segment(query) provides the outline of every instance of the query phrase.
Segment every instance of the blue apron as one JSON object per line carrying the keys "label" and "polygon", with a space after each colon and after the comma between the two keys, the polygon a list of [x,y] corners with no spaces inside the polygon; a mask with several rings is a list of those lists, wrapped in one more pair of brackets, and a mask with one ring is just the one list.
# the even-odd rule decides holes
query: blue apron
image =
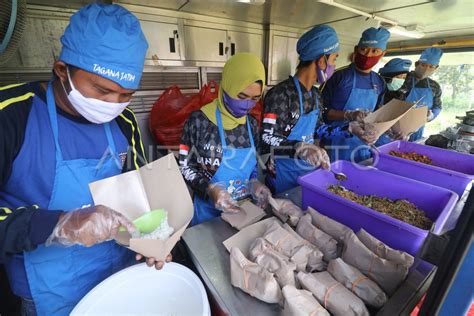
{"label": "blue apron", "polygon": [[[33,251],[24,253],[24,262],[31,294],[35,304],[38,315],[68,315],[83,296],[104,279],[133,262],[133,253],[123,247],[118,246],[112,240],[88,248],[80,246],[65,247],[40,245]],[[110,125],[103,124],[109,145],[107,157],[100,159],[88,159],[64,160],[59,143],[59,134],[56,107],[51,83],[49,83],[47,93],[47,101],[50,124],[55,145],[56,169],[54,182],[48,209],[68,211],[94,204],[87,184],[94,181],[121,174],[121,164],[118,159]],[[31,186],[28,179],[24,179],[24,186]]]}
{"label": "blue apron", "polygon": [[[331,141],[331,147],[335,148],[329,151],[330,159],[331,161],[340,160],[349,160],[354,159],[355,163],[370,158],[370,151],[368,146],[360,140],[357,136],[346,137],[342,136],[335,136]],[[343,109],[345,111],[353,111],[358,110],[371,112],[375,109],[379,95],[372,82],[373,89],[362,89],[356,87],[357,77],[355,69],[353,69],[353,81],[352,90],[346,103]],[[335,121],[330,124],[336,126],[340,126],[344,124],[344,121]]]}
{"label": "blue apron", "polygon": [[[224,131],[222,123],[221,114],[218,108],[216,108],[216,116],[223,153],[220,165],[209,183],[222,184],[236,201],[248,197],[250,193],[248,189],[248,182],[257,165],[256,151],[249,120],[247,116],[247,126],[251,147],[247,148],[228,148],[226,144]],[[196,195],[194,197],[194,216],[192,220],[192,225],[196,225],[207,221],[213,218],[220,216],[221,211],[216,209],[212,203],[201,198]]]}
{"label": "blue apron", "polygon": [[[415,86],[416,78],[413,77],[412,88],[409,94],[406,99],[407,102],[415,102],[423,98],[418,104],[417,107],[428,106],[428,110],[431,110],[433,106],[433,93],[431,87],[430,87],[428,78],[426,78],[428,86],[427,88],[416,88]],[[409,141],[416,141],[422,138],[424,130],[424,125],[421,128],[410,136]]]}
{"label": "blue apron", "polygon": [[[297,158],[291,158],[275,157],[276,177],[274,183],[275,193],[277,194],[298,186],[297,178],[315,169],[314,167],[305,161]],[[319,114],[319,108],[317,103],[314,110],[306,114],[304,113],[302,92],[298,78],[294,75],[293,80],[298,93],[299,101],[300,117],[288,136],[287,139],[314,144],[314,135]]]}

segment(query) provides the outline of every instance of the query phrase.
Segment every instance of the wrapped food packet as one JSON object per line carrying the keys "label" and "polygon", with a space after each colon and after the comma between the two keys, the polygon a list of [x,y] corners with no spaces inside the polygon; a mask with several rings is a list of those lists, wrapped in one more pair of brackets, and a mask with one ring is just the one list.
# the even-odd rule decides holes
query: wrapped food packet
{"label": "wrapped food packet", "polygon": [[362,243],[370,250],[380,257],[394,262],[400,264],[407,266],[408,268],[412,266],[414,262],[414,258],[409,254],[405,252],[393,249],[376,238],[371,235],[362,228],[357,234],[357,236]]}
{"label": "wrapped food packet", "polygon": [[379,257],[367,248],[358,238],[355,233],[351,232],[345,237],[344,242],[345,243],[342,258],[345,262],[355,267],[378,284],[385,292],[388,296],[392,295],[400,284],[405,278],[408,272],[408,267]]}
{"label": "wrapped food packet", "polygon": [[284,307],[282,315],[287,316],[331,316],[318,302],[313,296],[312,293],[306,290],[297,290],[294,286],[288,285],[282,289],[284,300]]}
{"label": "wrapped food packet", "polygon": [[351,315],[358,316],[369,316],[369,312],[363,302],[355,295],[334,279],[327,271],[310,274],[299,272],[297,278],[303,288],[309,290],[314,295],[324,308],[328,310],[332,315],[339,316],[347,316]]}
{"label": "wrapped food packet", "polygon": [[[302,246],[300,246],[301,253],[307,253],[308,259],[307,261],[306,272],[323,271],[326,266],[323,260],[323,254],[317,247],[306,240],[296,233],[288,224],[284,224],[282,227],[293,236],[301,242]],[[305,268],[301,269],[297,269],[297,271],[305,271]],[[296,252],[295,254],[292,256],[296,256]]]}
{"label": "wrapped food packet", "polygon": [[300,236],[316,246],[324,255],[323,260],[328,261],[334,259],[338,256],[337,241],[327,234],[321,230],[312,225],[312,219],[310,214],[305,214],[299,221],[297,226],[296,231]]}
{"label": "wrapped food packet", "polygon": [[301,245],[300,241],[284,229],[279,223],[273,222],[267,229],[263,237],[267,241],[272,245],[274,249],[288,257],[291,258],[294,251]]}
{"label": "wrapped food packet", "polygon": [[268,251],[268,250],[272,250],[274,249],[272,245],[267,241],[263,238],[256,238],[252,243],[249,248],[249,251],[248,256],[251,261],[255,261],[258,256]]}
{"label": "wrapped food packet", "polygon": [[357,268],[353,267],[346,263],[340,258],[331,260],[328,265],[327,270],[332,276],[334,278],[349,290],[355,294],[366,304],[378,308],[382,307],[387,302],[387,296],[378,285],[360,272]]}
{"label": "wrapped food packet", "polygon": [[290,200],[286,199],[277,199],[269,198],[269,202],[272,208],[273,213],[284,223],[288,222],[292,226],[296,226],[298,222],[300,217],[303,216],[303,211],[296,205]]}
{"label": "wrapped food packet", "polygon": [[272,273],[269,272],[264,268],[246,258],[238,248],[232,247],[230,255],[231,281],[232,285],[241,289],[246,293],[267,303],[280,303],[282,300],[282,295],[281,290],[277,282]]}
{"label": "wrapped food packet", "polygon": [[275,278],[280,285],[282,287],[289,284],[291,285],[295,285],[294,271],[296,270],[296,265],[294,262],[290,262],[290,259],[274,250],[270,243],[262,238],[257,238],[251,245],[249,249],[249,259],[255,262],[259,265],[265,268],[270,272],[275,274]]}
{"label": "wrapped food packet", "polygon": [[275,278],[280,286],[281,287],[288,285],[295,286],[295,279],[294,272],[296,269],[296,263],[290,262],[286,257],[271,249],[266,252],[261,254],[257,257],[255,262],[262,267],[263,267],[269,272],[274,273]]}
{"label": "wrapped food packet", "polygon": [[343,244],[344,236],[352,230],[348,227],[326,216],[321,214],[314,209],[308,206],[307,213],[311,215],[313,225],[314,225],[318,228],[332,237],[338,241],[336,242]]}

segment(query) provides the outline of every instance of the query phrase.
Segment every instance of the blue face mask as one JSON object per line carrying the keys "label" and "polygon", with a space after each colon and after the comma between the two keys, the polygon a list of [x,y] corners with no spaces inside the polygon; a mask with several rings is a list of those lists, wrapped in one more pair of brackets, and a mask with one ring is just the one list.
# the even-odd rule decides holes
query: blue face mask
{"label": "blue face mask", "polygon": [[244,116],[256,105],[257,101],[249,99],[242,100],[240,99],[236,99],[232,98],[224,92],[223,96],[223,100],[225,105],[227,109],[234,117],[239,118]]}

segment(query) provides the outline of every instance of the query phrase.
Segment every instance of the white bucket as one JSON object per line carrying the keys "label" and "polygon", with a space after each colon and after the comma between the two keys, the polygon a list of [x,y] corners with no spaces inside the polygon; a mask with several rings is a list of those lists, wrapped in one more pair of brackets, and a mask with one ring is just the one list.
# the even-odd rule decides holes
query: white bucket
{"label": "white bucket", "polygon": [[92,289],[75,307],[70,315],[197,315],[210,316],[210,308],[205,289],[199,278],[190,270],[184,266],[172,262],[164,265],[163,269],[158,271],[153,267],[148,267],[145,263],[134,265],[111,276]]}

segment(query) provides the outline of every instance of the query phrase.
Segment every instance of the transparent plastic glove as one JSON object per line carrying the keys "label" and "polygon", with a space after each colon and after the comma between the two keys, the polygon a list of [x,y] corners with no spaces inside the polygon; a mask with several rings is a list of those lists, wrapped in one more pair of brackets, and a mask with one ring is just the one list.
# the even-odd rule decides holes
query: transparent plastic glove
{"label": "transparent plastic glove", "polygon": [[431,122],[435,117],[434,112],[433,114],[432,110],[430,110],[428,111],[427,120],[429,122]]}
{"label": "transparent plastic glove", "polygon": [[240,208],[237,202],[231,196],[221,185],[217,184],[209,184],[207,193],[211,202],[213,203],[215,208],[224,212],[235,213],[239,212]]}
{"label": "transparent plastic glove", "polygon": [[255,179],[252,179],[249,185],[252,196],[255,201],[256,201],[256,205],[263,209],[267,208],[269,197],[271,196],[271,192],[268,188],[268,187],[263,184],[259,181]]}
{"label": "transparent plastic glove", "polygon": [[358,137],[365,143],[369,145],[370,145],[374,144],[377,140],[376,130],[373,124],[363,122],[356,121],[354,121],[349,123],[349,127],[348,129],[350,133]]}
{"label": "transparent plastic glove", "polygon": [[391,130],[390,130],[387,132],[390,138],[394,140],[408,140],[409,137],[410,136],[401,132],[395,132]]}
{"label": "transparent plastic glove", "polygon": [[368,114],[368,112],[357,110],[353,111],[345,111],[344,114],[344,119],[348,121],[363,121],[364,119]]}
{"label": "transparent plastic glove", "polygon": [[46,242],[46,246],[56,244],[65,246],[80,245],[89,247],[99,243],[113,239],[118,232],[120,227],[125,227],[132,235],[136,230],[135,226],[123,215],[103,205],[97,205],[97,206],[76,210],[64,213],[60,218],[52,233]]}
{"label": "transparent plastic glove", "polygon": [[301,142],[296,145],[296,155],[300,158],[304,160],[316,168],[321,167],[327,170],[330,168],[330,160],[328,155],[326,151],[320,147],[316,146],[317,145]]}
{"label": "transparent plastic glove", "polygon": [[172,255],[170,254],[166,257],[165,262],[161,261],[157,261],[155,258],[151,257],[148,258],[143,256],[143,255],[137,253],[136,255],[136,259],[137,261],[141,261],[144,257],[145,259],[145,261],[148,267],[152,267],[154,266],[156,270],[160,270],[163,268],[164,264],[164,263],[168,263],[172,261]]}

